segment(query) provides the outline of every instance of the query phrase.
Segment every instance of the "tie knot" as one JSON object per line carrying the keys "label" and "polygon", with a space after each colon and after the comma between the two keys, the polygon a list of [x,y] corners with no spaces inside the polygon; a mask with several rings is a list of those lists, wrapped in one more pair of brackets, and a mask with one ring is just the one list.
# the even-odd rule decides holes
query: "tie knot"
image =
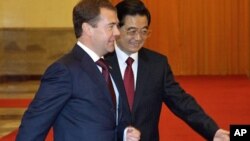
{"label": "tie knot", "polygon": [[130,57],[128,57],[126,61],[127,65],[130,66],[131,66],[134,61],[134,59]]}
{"label": "tie knot", "polygon": [[97,62],[96,60],[96,64],[100,66],[103,70],[108,70],[108,65],[104,59],[102,58],[100,58]]}

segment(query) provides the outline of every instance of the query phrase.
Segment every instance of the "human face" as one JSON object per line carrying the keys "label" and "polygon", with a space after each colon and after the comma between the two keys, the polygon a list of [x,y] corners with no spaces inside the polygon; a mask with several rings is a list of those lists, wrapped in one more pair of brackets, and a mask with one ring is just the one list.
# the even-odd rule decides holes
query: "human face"
{"label": "human face", "polygon": [[137,15],[133,16],[129,15],[125,17],[124,22],[124,24],[121,28],[120,26],[120,35],[117,40],[117,44],[119,48],[125,52],[126,54],[130,55],[130,54],[138,52],[141,47],[143,46],[145,41],[148,36],[149,32],[148,27],[148,21],[146,16]]}
{"label": "human face", "polygon": [[109,52],[113,52],[114,50],[114,43],[116,39],[116,37],[120,35],[120,33],[117,26],[118,24],[118,20],[116,12],[112,10],[105,8],[101,8],[100,12],[99,21],[97,22],[97,26],[92,28],[92,42],[94,51],[101,57]]}

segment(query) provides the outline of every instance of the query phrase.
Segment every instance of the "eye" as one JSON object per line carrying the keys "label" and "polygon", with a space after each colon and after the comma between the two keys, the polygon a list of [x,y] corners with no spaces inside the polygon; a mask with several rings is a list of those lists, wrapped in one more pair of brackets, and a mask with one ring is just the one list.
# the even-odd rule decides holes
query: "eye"
{"label": "eye", "polygon": [[128,30],[127,33],[131,35],[135,35],[137,31],[138,30],[130,29],[132,30]]}
{"label": "eye", "polygon": [[147,29],[143,29],[142,31],[141,29],[141,34],[143,35],[147,35],[148,34],[148,30]]}
{"label": "eye", "polygon": [[113,30],[114,26],[115,25],[110,25],[106,28],[109,30]]}

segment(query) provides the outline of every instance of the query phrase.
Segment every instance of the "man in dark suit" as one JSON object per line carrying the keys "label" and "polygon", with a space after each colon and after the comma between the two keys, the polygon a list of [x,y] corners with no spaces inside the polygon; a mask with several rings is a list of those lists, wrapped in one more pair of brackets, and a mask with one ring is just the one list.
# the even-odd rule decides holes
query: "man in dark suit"
{"label": "man in dark suit", "polygon": [[[118,125],[121,120],[121,105],[118,97],[119,93],[116,86],[111,84],[114,88],[116,100],[112,101],[111,93],[105,80],[101,73],[105,69],[95,63],[107,53],[114,51],[114,43],[115,39],[120,33],[117,27],[118,23],[116,10],[108,0],[82,0],[74,7],[73,14],[73,19],[75,34],[78,41],[70,53],[65,55],[50,66],[46,71],[41,80],[41,84],[39,89],[24,115],[15,141],[44,141],[50,128],[53,127],[55,141],[117,141],[117,137]],[[126,138],[127,141],[137,141],[140,137],[139,131],[129,126]],[[108,73],[107,77],[110,78]]]}
{"label": "man in dark suit", "polygon": [[[175,80],[171,69],[165,56],[142,47],[150,32],[149,30],[150,20],[150,14],[148,10],[140,0],[124,0],[116,5],[120,28],[120,37],[116,40],[117,45],[114,52],[106,56],[106,59],[112,67],[111,73],[116,81],[119,88],[125,92],[119,94],[121,95],[126,113],[123,112],[123,116],[126,116],[128,125],[132,125],[141,131],[141,141],[158,141],[159,137],[158,124],[163,101],[173,113],[183,120],[193,129],[208,140],[221,141],[229,141],[229,132],[219,128],[217,124],[205,113],[192,96],[186,93]],[[124,80],[124,86],[122,83]]]}

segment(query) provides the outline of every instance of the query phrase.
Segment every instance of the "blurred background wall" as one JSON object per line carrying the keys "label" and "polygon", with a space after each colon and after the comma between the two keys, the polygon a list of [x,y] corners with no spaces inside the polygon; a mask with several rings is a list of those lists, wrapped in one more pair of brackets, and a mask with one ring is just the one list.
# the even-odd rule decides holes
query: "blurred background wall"
{"label": "blurred background wall", "polygon": [[[173,70],[176,75],[250,75],[250,4],[249,0],[143,0],[148,7],[152,15],[152,23],[150,27],[152,30],[152,34],[145,44],[146,47],[167,55]],[[72,9],[78,0],[60,1],[62,0],[45,0],[41,1],[27,0],[2,0],[0,3],[0,76],[3,80],[7,76],[18,76],[41,75],[49,64],[71,49],[76,41],[72,27]],[[115,4],[120,0],[111,0]]]}
{"label": "blurred background wall", "polygon": [[72,12],[73,6],[79,1],[77,0],[63,0],[65,1],[57,0],[41,0],[43,1],[35,0],[1,0],[0,3],[0,27],[3,28],[55,28],[61,27],[63,28],[68,27],[72,28]]}
{"label": "blurred background wall", "polygon": [[[173,70],[176,75],[221,75],[250,74],[250,0],[156,0],[144,0],[144,1],[151,11],[152,17],[152,23],[151,28],[153,32],[146,45],[147,47],[167,55]],[[116,4],[119,0],[115,0]]]}
{"label": "blurred background wall", "polygon": [[72,27],[72,7],[76,4],[78,0],[70,0],[66,1],[54,0],[44,0],[40,1],[28,0],[10,0],[6,1],[0,1],[0,71],[0,77],[5,78],[4,76],[9,76],[8,78],[13,79],[11,76],[38,76],[42,74],[45,70],[49,64],[50,64],[65,53],[67,53],[73,46],[75,42],[74,32]]}

